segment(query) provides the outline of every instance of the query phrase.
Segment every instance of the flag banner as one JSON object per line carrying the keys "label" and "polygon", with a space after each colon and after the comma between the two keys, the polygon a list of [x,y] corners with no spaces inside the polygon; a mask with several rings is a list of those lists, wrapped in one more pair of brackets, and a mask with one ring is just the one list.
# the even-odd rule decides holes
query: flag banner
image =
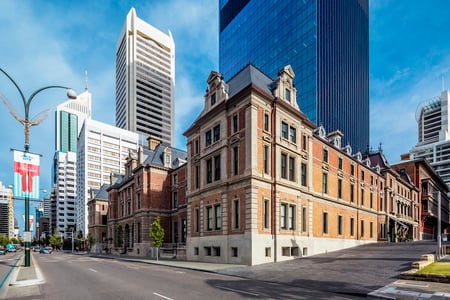
{"label": "flag banner", "polygon": [[[29,217],[29,231],[32,232],[34,231],[34,216],[30,214]],[[25,223],[25,215],[21,215],[23,216],[24,225]]]}
{"label": "flag banner", "polygon": [[27,196],[31,199],[39,199],[39,191],[40,159],[40,155],[22,151],[14,150],[14,197],[27,197]]}

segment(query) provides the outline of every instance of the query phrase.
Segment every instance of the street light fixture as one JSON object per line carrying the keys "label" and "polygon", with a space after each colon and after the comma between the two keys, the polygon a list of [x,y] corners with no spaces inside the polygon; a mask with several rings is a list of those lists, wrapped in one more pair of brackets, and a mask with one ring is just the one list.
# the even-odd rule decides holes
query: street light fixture
{"label": "street light fixture", "polygon": [[[30,120],[29,115],[30,104],[36,95],[41,92],[48,89],[57,88],[66,89],[68,98],[71,99],[76,99],[77,95],[73,90],[67,87],[54,85],[52,86],[46,86],[39,89],[32,93],[27,101],[23,93],[15,81],[1,67],[0,70],[14,85],[17,89],[22,99],[25,113],[23,118],[14,108],[5,96],[0,93],[3,102],[12,116],[24,126],[25,143],[24,148],[26,154],[29,150],[30,146],[29,144],[30,128],[39,124],[46,119],[50,111],[50,109],[42,111]],[[30,251],[29,218],[29,195],[27,191],[25,198],[25,224],[24,237],[26,237],[25,242],[25,267],[30,267]]]}

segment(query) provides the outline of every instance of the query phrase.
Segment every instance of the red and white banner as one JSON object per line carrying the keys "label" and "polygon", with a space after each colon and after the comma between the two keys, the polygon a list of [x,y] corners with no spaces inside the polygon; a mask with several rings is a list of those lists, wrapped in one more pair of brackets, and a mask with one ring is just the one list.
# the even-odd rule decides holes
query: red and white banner
{"label": "red and white banner", "polygon": [[40,164],[40,155],[22,151],[14,150],[14,197],[27,197],[27,196],[31,199],[39,199],[39,186]]}

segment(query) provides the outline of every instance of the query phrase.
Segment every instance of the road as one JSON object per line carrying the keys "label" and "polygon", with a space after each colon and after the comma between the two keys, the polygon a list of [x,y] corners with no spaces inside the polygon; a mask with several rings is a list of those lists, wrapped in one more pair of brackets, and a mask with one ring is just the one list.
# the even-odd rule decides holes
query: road
{"label": "road", "polygon": [[278,283],[268,283],[263,281],[244,279],[225,275],[174,268],[158,265],[98,258],[81,255],[76,255],[59,252],[51,254],[33,254],[35,261],[45,278],[45,283],[37,287],[19,287],[25,291],[24,297],[18,297],[13,299],[136,299],[163,299],[167,300],[176,299],[291,299],[354,299],[355,297],[333,294],[312,289],[295,287]]}
{"label": "road", "polygon": [[0,255],[0,289],[2,288],[9,276],[11,271],[12,271],[14,266],[18,263],[18,260],[23,253],[24,252],[10,252],[5,255]]}

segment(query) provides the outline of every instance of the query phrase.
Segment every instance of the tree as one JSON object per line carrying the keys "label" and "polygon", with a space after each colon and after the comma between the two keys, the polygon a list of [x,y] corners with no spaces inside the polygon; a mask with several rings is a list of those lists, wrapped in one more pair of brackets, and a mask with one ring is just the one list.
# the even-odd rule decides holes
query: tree
{"label": "tree", "polygon": [[122,226],[120,224],[116,224],[115,228],[116,230],[116,247],[122,247],[123,243],[123,233]]}
{"label": "tree", "polygon": [[5,234],[0,234],[0,246],[5,246],[9,243],[9,239],[8,236],[4,235]]}
{"label": "tree", "polygon": [[50,244],[52,244],[55,248],[59,248],[62,242],[61,236],[55,233],[51,236],[50,236],[49,240]]}
{"label": "tree", "polygon": [[163,228],[160,223],[160,217],[158,216],[152,223],[150,227],[150,237],[152,240],[153,244],[157,249],[157,262],[159,259],[159,248],[162,246],[164,238],[165,233]]}
{"label": "tree", "polygon": [[88,247],[89,251],[92,246],[93,245],[95,244],[95,240],[91,233],[88,233],[87,237],[88,243]]}

